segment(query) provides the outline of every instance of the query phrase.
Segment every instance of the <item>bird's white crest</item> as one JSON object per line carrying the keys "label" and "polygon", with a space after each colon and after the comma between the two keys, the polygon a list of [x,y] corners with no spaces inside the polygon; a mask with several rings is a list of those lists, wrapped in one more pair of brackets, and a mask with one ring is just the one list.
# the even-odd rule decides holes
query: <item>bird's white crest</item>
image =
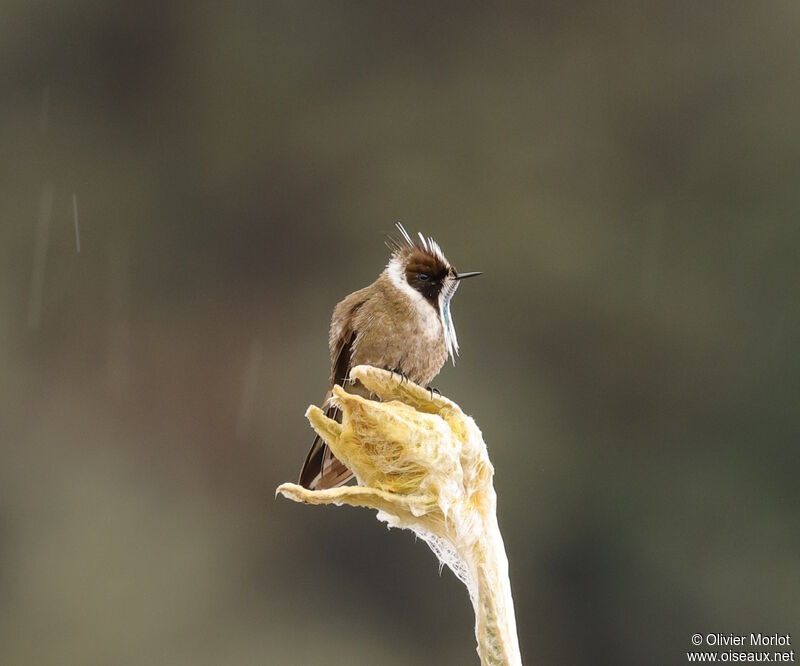
{"label": "bird's white crest", "polygon": [[[434,256],[449,268],[450,264],[439,245],[433,238],[424,236],[418,232],[419,241],[415,241],[409,234],[399,221],[395,225],[402,236],[403,240],[409,248],[423,250]],[[396,245],[395,249],[398,249]]]}

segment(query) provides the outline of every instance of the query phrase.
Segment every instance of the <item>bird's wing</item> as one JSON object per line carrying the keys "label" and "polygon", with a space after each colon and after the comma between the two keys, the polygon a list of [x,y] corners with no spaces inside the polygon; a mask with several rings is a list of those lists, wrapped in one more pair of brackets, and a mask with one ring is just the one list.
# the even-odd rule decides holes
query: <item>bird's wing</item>
{"label": "bird's wing", "polygon": [[[301,470],[299,481],[300,485],[313,490],[318,490],[340,486],[350,480],[353,476],[352,472],[334,456],[322,439],[316,435]],[[350,305],[346,299],[337,308],[348,305],[345,317],[338,317],[334,311],[334,322],[339,321],[338,330],[332,332],[332,342],[331,346],[332,358],[331,385],[346,386],[350,371],[352,351],[358,336],[358,332],[355,327],[355,315],[365,301],[361,299]],[[339,408],[328,404],[332,392],[328,391],[324,403],[326,416],[341,423],[341,414]]]}

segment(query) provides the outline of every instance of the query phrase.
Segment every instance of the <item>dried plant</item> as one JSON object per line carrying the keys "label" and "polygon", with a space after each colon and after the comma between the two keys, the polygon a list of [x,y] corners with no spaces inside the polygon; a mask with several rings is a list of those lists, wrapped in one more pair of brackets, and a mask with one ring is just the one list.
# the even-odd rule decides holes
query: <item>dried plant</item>
{"label": "dried plant", "polygon": [[316,504],[350,505],[378,509],[378,518],[392,527],[409,529],[427,542],[442,564],[446,564],[467,587],[475,612],[477,647],[483,665],[521,665],[506,553],[496,518],[496,495],[492,482],[494,472],[480,431],[473,420],[453,402],[386,371],[369,366],[357,366],[350,373],[382,401],[367,400],[334,386],[334,398],[342,411],[342,424],[327,418],[320,409],[312,405],[305,415],[336,456],[354,472],[359,485],[312,491],[291,483],[282,484],[276,491],[295,501]]}

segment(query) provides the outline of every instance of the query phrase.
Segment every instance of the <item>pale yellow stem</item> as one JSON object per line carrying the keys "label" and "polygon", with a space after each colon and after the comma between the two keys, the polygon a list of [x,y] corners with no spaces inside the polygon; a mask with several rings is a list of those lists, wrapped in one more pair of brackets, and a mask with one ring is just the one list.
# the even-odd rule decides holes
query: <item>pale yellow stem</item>
{"label": "pale yellow stem", "polygon": [[508,563],[496,516],[491,516],[485,527],[486,538],[475,545],[473,572],[477,582],[477,591],[476,598],[473,602],[476,618],[476,635],[481,663],[485,666],[521,666],[521,658],[518,640],[513,601],[508,570]]}

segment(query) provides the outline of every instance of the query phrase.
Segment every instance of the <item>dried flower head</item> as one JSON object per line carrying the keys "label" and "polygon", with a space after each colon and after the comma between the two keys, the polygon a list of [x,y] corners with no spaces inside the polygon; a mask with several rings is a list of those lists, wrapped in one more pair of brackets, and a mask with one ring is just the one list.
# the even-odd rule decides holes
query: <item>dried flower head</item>
{"label": "dried flower head", "polygon": [[359,485],[312,491],[295,484],[283,484],[276,491],[293,500],[313,504],[346,504],[377,509],[379,519],[394,527],[409,529],[427,542],[442,564],[446,564],[467,587],[475,609],[478,651],[484,664],[521,664],[505,551],[496,519],[496,495],[492,484],[493,470],[479,427],[453,402],[381,369],[358,365],[350,374],[380,398],[381,402],[365,399],[334,386],[334,397],[342,411],[342,424],[327,418],[318,407],[309,407],[306,416],[337,458],[354,473]]}

